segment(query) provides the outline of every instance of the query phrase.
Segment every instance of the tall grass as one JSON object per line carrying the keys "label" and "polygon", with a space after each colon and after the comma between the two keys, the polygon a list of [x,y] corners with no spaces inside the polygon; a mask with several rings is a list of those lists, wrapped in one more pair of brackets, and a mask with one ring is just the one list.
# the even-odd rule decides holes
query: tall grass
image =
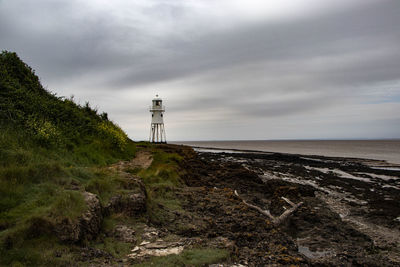
{"label": "tall grass", "polygon": [[106,200],[113,190],[122,190],[123,186],[116,176],[105,171],[102,167],[120,160],[131,159],[135,154],[136,146],[118,126],[109,120],[106,113],[100,114],[87,103],[83,106],[75,104],[73,100],[58,97],[44,89],[34,71],[28,66],[14,53],[2,52],[0,56],[0,265],[9,265],[19,263],[29,265],[46,260],[42,253],[34,253],[37,244],[35,240],[47,238],[56,247],[55,240],[51,230],[52,225],[65,218],[75,221],[86,207],[82,194],[84,190],[93,191]]}

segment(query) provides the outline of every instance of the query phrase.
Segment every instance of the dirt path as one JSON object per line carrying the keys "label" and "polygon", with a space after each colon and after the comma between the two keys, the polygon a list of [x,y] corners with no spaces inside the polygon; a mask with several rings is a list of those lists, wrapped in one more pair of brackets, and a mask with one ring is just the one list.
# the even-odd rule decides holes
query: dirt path
{"label": "dirt path", "polygon": [[110,166],[112,167],[109,167],[119,171],[123,171],[129,169],[133,169],[137,168],[146,169],[150,166],[153,161],[153,158],[151,153],[147,151],[140,151],[136,153],[136,157],[129,161],[121,161]]}

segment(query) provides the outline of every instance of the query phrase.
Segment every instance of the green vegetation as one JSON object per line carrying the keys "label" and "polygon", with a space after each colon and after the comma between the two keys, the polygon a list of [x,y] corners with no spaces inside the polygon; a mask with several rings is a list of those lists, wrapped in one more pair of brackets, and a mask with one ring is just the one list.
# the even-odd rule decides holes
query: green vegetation
{"label": "green vegetation", "polygon": [[142,180],[146,186],[147,194],[148,198],[147,199],[148,215],[153,224],[162,225],[168,223],[170,220],[172,212],[183,212],[181,205],[175,194],[176,189],[183,186],[180,176],[178,165],[178,163],[182,158],[178,154],[165,152],[160,150],[153,150],[153,161],[150,167],[139,171],[133,169]]}
{"label": "green vegetation", "polygon": [[[100,114],[87,103],[82,106],[75,103],[72,98],[58,97],[44,89],[34,71],[28,66],[14,53],[2,52],[0,56],[0,266],[57,266],[86,265],[90,264],[81,258],[82,244],[108,253],[117,259],[125,258],[135,244],[120,241],[112,236],[115,225],[126,224],[135,229],[137,243],[141,241],[141,235],[144,225],[150,221],[153,225],[167,225],[176,212],[185,212],[176,196],[176,191],[184,187],[180,177],[182,170],[177,166],[182,157],[177,154],[163,151],[147,143],[134,143],[116,124],[109,120],[106,113]],[[136,167],[127,171],[141,178],[146,188],[147,196],[147,213],[143,217],[133,218],[118,214],[112,214],[104,219],[102,232],[92,241],[82,240],[80,244],[63,243],[55,236],[54,227],[64,221],[76,222],[87,208],[82,192],[86,191],[96,194],[104,207],[112,196],[119,195],[135,190],[126,178],[107,166],[118,161],[132,159],[139,148],[152,152],[153,162],[149,168],[143,169]],[[185,249],[182,254],[156,258],[152,258],[141,266],[153,265],[178,266],[186,265],[199,266],[220,261],[228,257],[228,252],[223,249]],[[173,235],[164,238],[177,238]]]}
{"label": "green vegetation", "polygon": [[62,98],[50,93],[43,88],[33,70],[20,60],[15,53],[4,52],[0,54],[0,225],[0,265],[8,265],[19,262],[28,265],[35,265],[39,262],[48,262],[47,256],[36,249],[38,239],[46,239],[50,243],[49,248],[54,248],[55,239],[49,230],[52,224],[65,218],[75,220],[86,207],[81,191],[85,190],[98,194],[101,200],[107,201],[113,191],[124,189],[124,181],[102,167],[120,160],[133,158],[136,149],[135,145],[119,127],[110,121],[105,113],[100,114],[87,103],[83,106],[78,105],[71,99]]}
{"label": "green vegetation", "polygon": [[160,257],[153,257],[148,261],[144,263],[133,265],[138,267],[141,266],[157,266],[164,267],[187,266],[206,266],[210,264],[217,263],[223,261],[229,257],[229,253],[225,250],[219,249],[215,249],[204,248],[200,249],[188,249],[184,250],[181,254],[175,255],[174,254],[166,256]]}

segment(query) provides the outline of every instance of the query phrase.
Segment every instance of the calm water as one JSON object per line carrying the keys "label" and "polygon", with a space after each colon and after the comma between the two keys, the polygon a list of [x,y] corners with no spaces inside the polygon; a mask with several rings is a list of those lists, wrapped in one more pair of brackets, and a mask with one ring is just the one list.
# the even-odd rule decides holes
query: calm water
{"label": "calm water", "polygon": [[180,142],[175,142],[173,143],[202,147],[207,147],[229,149],[256,150],[260,151],[277,152],[298,154],[311,155],[317,155],[339,157],[350,157],[372,159],[385,160],[391,163],[400,164],[400,139],[394,140],[336,140],[294,141],[202,141]]}

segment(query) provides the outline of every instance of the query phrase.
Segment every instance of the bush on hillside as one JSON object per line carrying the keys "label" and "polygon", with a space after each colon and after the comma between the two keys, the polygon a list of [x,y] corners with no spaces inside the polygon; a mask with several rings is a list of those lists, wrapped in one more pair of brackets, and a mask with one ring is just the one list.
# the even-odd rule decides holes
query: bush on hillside
{"label": "bush on hillside", "polygon": [[95,109],[91,108],[87,101],[84,106],[77,105],[72,99],[67,99],[62,97],[58,97],[44,89],[34,71],[26,64],[20,60],[16,53],[3,51],[0,55],[0,124],[5,127],[23,131],[31,136],[32,140],[36,141],[38,145],[47,147],[56,146],[62,146],[71,149],[82,144],[91,143],[96,139],[108,149],[116,149],[124,152],[126,147],[128,138],[124,132],[117,126],[109,120],[106,113],[99,115]]}
{"label": "bush on hillside", "polygon": [[[62,220],[77,221],[87,208],[82,192],[99,180],[104,181],[105,186],[98,192],[100,200],[112,194],[114,190],[120,190],[120,182],[108,173],[98,174],[102,166],[134,157],[136,146],[119,127],[109,120],[106,112],[100,115],[87,103],[83,106],[77,104],[71,99],[56,96],[45,89],[33,70],[14,53],[3,51],[0,55],[0,267],[23,263],[27,266],[47,265],[54,266],[50,263],[44,264],[47,260],[53,261],[55,256],[43,255],[43,251],[53,253],[57,246],[65,246],[56,241],[51,228]],[[49,244],[45,250],[38,249],[37,244]]]}

